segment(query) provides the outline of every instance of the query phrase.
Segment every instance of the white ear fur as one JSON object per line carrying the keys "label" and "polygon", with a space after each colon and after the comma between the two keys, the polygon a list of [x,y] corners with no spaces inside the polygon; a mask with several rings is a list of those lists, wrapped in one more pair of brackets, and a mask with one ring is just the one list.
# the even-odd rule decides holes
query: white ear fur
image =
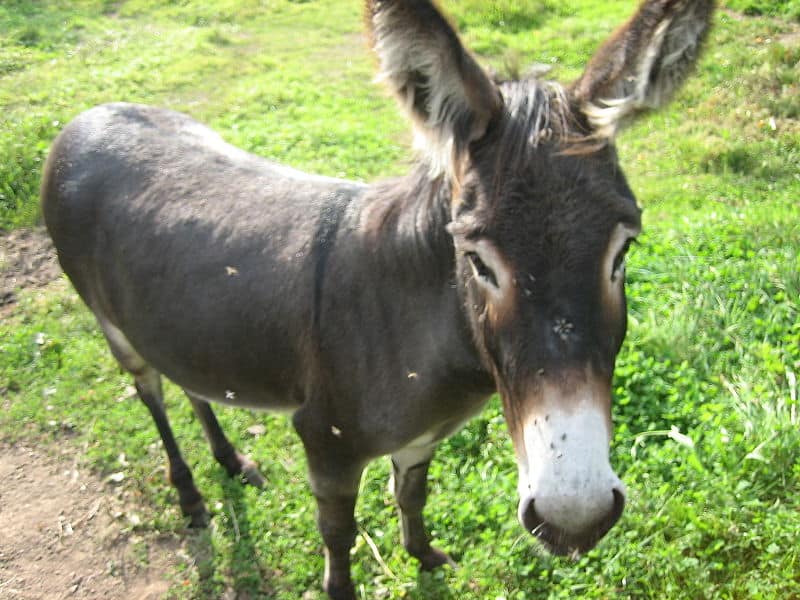
{"label": "white ear fur", "polygon": [[[575,87],[581,109],[598,138],[613,138],[619,129],[631,121],[633,117],[649,109],[656,109],[666,104],[687,77],[699,54],[708,29],[713,5],[713,0],[650,0],[642,5],[639,11],[629,23],[610,38],[597,54]],[[655,19],[653,12],[663,11]]]}
{"label": "white ear fur", "polygon": [[461,45],[454,31],[430,3],[424,2],[411,3],[385,1],[372,3],[371,23],[374,49],[380,61],[378,80],[387,84],[398,100],[404,111],[411,116],[415,126],[415,146],[429,158],[433,170],[440,172],[449,170],[456,151],[483,135],[494,112],[500,104],[499,94],[487,76]]}

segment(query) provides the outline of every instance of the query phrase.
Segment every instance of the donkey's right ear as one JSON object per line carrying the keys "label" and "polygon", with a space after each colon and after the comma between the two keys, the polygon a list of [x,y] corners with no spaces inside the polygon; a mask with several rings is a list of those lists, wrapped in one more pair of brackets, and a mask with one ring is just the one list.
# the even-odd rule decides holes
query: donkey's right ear
{"label": "donkey's right ear", "polygon": [[432,160],[445,168],[469,143],[483,136],[492,118],[501,110],[502,102],[498,90],[483,70],[461,44],[455,31],[429,0],[367,0],[365,16],[372,46],[380,61],[379,79],[386,82],[404,110],[411,116],[424,150],[428,152]]}

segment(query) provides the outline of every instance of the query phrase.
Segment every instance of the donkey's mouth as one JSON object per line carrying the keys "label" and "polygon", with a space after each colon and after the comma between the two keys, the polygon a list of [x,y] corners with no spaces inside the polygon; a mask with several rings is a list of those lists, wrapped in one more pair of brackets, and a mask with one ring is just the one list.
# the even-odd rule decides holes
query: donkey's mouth
{"label": "donkey's mouth", "polygon": [[585,531],[578,534],[568,532],[542,519],[535,510],[535,502],[531,501],[522,516],[523,524],[526,530],[536,537],[551,554],[562,556],[570,555],[577,556],[591,550],[613,526],[618,520],[623,512],[625,501],[624,494],[617,489],[613,489],[613,508],[604,518],[588,527]]}

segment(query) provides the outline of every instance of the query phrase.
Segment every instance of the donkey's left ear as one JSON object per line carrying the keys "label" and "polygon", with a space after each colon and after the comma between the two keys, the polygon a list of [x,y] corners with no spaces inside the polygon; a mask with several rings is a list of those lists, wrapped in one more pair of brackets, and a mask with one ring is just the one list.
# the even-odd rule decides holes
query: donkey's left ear
{"label": "donkey's left ear", "polygon": [[471,142],[483,136],[491,120],[502,108],[500,94],[488,76],[461,43],[455,31],[430,0],[367,0],[365,16],[372,46],[380,62],[379,78],[386,83],[415,124],[418,140],[434,162],[447,169],[450,162]]}
{"label": "donkey's left ear", "polygon": [[612,138],[618,130],[644,111],[663,106],[683,83],[697,59],[708,30],[715,0],[645,0],[635,15],[607,40],[591,60],[582,76],[572,87],[572,94],[578,107],[586,116],[595,136],[601,138]]}

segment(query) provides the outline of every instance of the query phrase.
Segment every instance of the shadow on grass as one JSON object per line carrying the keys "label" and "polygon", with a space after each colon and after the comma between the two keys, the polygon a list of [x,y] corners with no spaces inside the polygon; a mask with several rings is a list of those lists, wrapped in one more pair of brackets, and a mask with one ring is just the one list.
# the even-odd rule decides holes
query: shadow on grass
{"label": "shadow on grass", "polygon": [[221,485],[223,489],[224,504],[220,509],[212,511],[212,522],[209,527],[189,534],[187,538],[187,549],[194,562],[198,577],[196,597],[210,600],[231,595],[237,598],[275,598],[275,592],[270,583],[274,573],[260,565],[254,539],[251,534],[251,527],[243,489],[246,483],[237,478],[230,479],[220,472]]}
{"label": "shadow on grass", "polygon": [[408,599],[412,600],[457,600],[457,596],[451,591],[447,583],[445,575],[446,571],[449,567],[445,566],[429,572],[420,570],[418,574],[416,587],[409,591]]}

